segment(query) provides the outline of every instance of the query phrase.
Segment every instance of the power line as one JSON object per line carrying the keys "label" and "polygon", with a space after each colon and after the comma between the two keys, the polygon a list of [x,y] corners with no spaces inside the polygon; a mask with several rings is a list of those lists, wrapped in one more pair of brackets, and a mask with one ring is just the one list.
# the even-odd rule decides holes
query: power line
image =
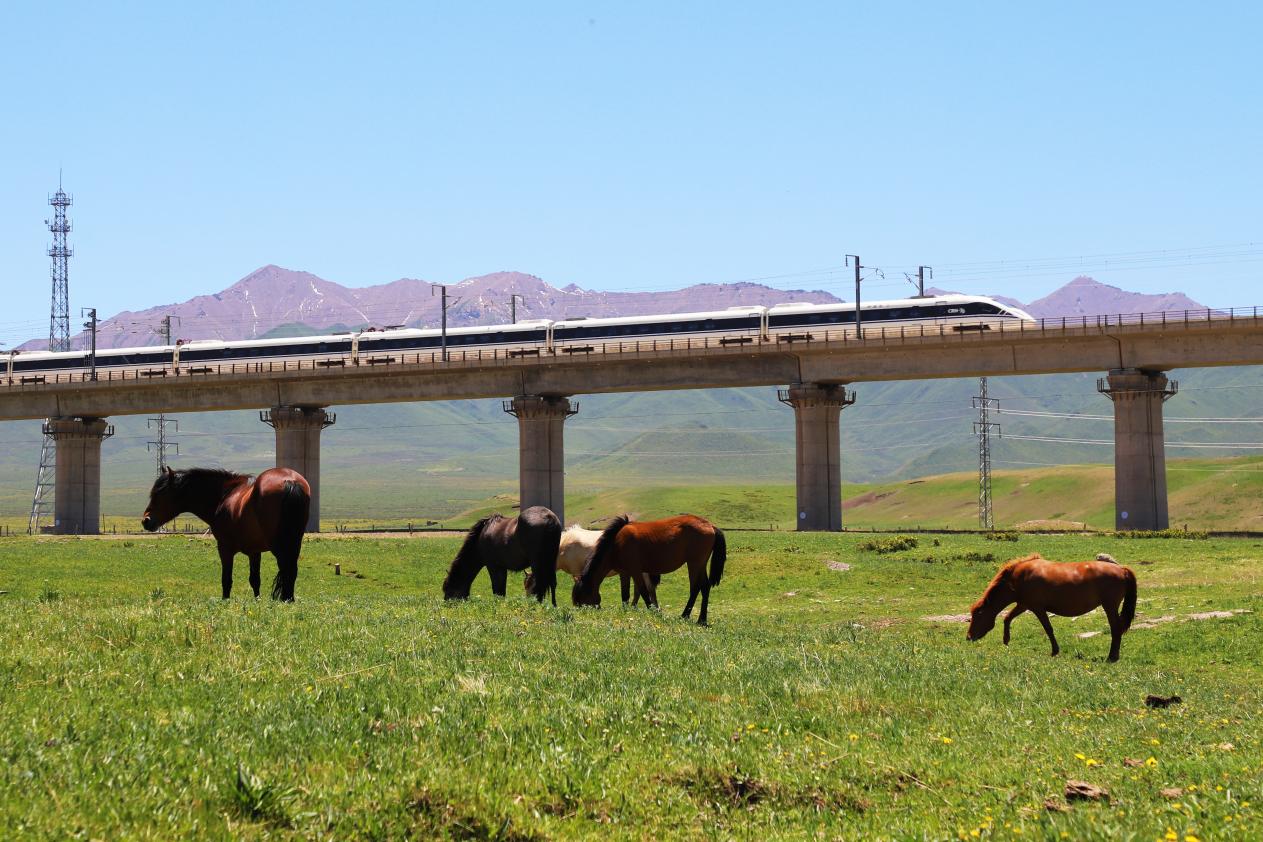
{"label": "power line", "polygon": [[[1029,417],[1071,420],[1112,421],[1114,416],[1108,415],[1081,413],[1061,413],[1048,411],[1018,410],[1001,409],[996,411],[1001,414]],[[1244,424],[1263,423],[1263,417],[1209,417],[1205,418],[1191,417],[1164,417],[1163,423],[1209,424]]]}
{"label": "power line", "polygon": [[[1221,449],[1263,450],[1263,443],[1251,442],[1225,442],[1221,443],[1203,442],[1179,442],[1165,441],[1164,446],[1168,448]],[[1073,438],[1046,436],[1036,436],[1008,434],[1003,437],[1007,440],[1019,440],[1071,444],[1104,445],[1114,446],[1114,440]]]}

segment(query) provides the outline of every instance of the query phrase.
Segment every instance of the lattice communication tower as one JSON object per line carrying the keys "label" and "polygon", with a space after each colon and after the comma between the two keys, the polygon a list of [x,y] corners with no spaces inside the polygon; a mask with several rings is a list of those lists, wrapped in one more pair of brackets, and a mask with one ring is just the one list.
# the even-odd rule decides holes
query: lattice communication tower
{"label": "lattice communication tower", "polygon": [[54,209],[53,218],[44,220],[52,235],[52,243],[48,251],[52,260],[51,269],[52,291],[50,320],[49,351],[70,351],[69,297],[68,292],[68,262],[74,251],[68,246],[68,236],[72,227],[67,215],[67,209],[72,203],[72,197],[64,192],[59,181],[59,188],[48,201]]}

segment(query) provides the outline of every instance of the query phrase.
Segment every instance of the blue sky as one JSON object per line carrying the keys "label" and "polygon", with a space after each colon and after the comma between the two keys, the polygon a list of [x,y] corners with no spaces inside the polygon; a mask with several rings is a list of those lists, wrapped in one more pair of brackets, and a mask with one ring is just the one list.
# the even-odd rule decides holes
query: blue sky
{"label": "blue sky", "polygon": [[908,4],[778,3],[304,4],[6,4],[1,14],[0,281],[5,291],[0,341],[47,335],[47,201],[61,167],[75,196],[71,307],[97,306],[104,315],[220,290],[262,264],[274,263],[354,286],[412,277],[444,282],[506,268],[532,272],[556,284],[634,290],[773,276],[772,284],[850,292],[841,256],[851,251],[887,271],[868,296],[897,295],[902,271],[931,263],[940,285],[1032,300],[1082,272],[1141,292],[1180,289],[1209,304],[1254,305],[1263,256],[1260,10],[1252,4]]}

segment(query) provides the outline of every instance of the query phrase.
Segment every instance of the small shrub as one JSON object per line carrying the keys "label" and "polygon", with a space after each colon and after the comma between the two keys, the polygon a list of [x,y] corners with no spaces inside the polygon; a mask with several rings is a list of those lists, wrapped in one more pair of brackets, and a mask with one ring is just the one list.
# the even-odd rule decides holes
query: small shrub
{"label": "small shrub", "polygon": [[160,587],[154,589],[150,592],[149,596],[152,601],[160,601],[166,597],[164,589]]}
{"label": "small shrub", "polygon": [[1121,539],[1175,539],[1206,540],[1209,536],[1206,531],[1192,531],[1168,528],[1161,530],[1127,530],[1115,532],[1115,537]]}
{"label": "small shrub", "polygon": [[282,788],[270,783],[265,782],[253,772],[239,764],[236,770],[235,784],[230,795],[230,805],[241,816],[252,821],[263,822],[278,827],[289,827],[291,823],[286,807],[287,803],[295,797],[296,791],[291,788]]}
{"label": "small shrub", "polygon": [[996,558],[995,554],[990,552],[969,551],[952,556],[956,560],[971,562],[994,562]]}
{"label": "small shrub", "polygon": [[858,548],[861,552],[874,552],[878,554],[886,554],[915,549],[919,543],[917,538],[909,536],[896,536],[887,538],[876,539],[862,543]]}
{"label": "small shrub", "polygon": [[1015,531],[991,531],[984,534],[985,539],[991,541],[1000,541],[1017,542],[1020,538],[1020,534]]}
{"label": "small shrub", "polygon": [[61,596],[60,592],[51,586],[49,582],[45,581],[38,596],[38,601],[42,603],[51,603],[60,600]]}

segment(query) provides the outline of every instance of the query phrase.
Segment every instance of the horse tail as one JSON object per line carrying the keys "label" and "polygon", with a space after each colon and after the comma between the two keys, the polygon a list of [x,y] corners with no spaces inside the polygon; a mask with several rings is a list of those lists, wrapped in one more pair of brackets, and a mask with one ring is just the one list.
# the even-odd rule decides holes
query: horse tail
{"label": "horse tail", "polygon": [[557,566],[563,526],[554,518],[542,539],[537,558],[534,560],[533,569],[535,573],[535,595],[541,602],[546,594],[551,593],[555,605]]}
{"label": "horse tail", "polygon": [[[583,567],[575,587],[577,593],[587,587],[589,583],[589,578],[594,570],[605,561],[611,551],[618,533],[630,522],[630,516],[625,514],[616,517],[605,527]],[[598,587],[603,577],[603,573],[595,582]]]}
{"label": "horse tail", "polygon": [[710,561],[709,583],[712,588],[719,585],[723,574],[726,558],[726,539],[722,530],[714,528],[715,538]]}
{"label": "horse tail", "polygon": [[292,599],[293,581],[297,574],[297,561],[310,513],[310,495],[298,482],[287,480],[283,485],[280,503],[280,515],[274,547],[280,554],[277,573],[272,586],[272,599],[285,598],[286,584]]}
{"label": "horse tail", "polygon": [[1120,618],[1123,632],[1128,630],[1134,619],[1137,600],[1137,582],[1134,574],[1129,568],[1123,568],[1125,584],[1125,589]]}
{"label": "horse tail", "polygon": [[[498,515],[490,515],[479,520],[469,529],[463,542],[451,565],[442,585],[444,596],[448,599],[463,598],[468,597],[468,585],[472,583],[473,578],[480,566],[475,566],[473,575],[469,575],[469,581],[463,585],[458,584],[457,575],[466,573],[466,567],[475,563],[478,555],[477,543],[485,526]],[[462,594],[458,591],[462,587],[466,591]]]}

